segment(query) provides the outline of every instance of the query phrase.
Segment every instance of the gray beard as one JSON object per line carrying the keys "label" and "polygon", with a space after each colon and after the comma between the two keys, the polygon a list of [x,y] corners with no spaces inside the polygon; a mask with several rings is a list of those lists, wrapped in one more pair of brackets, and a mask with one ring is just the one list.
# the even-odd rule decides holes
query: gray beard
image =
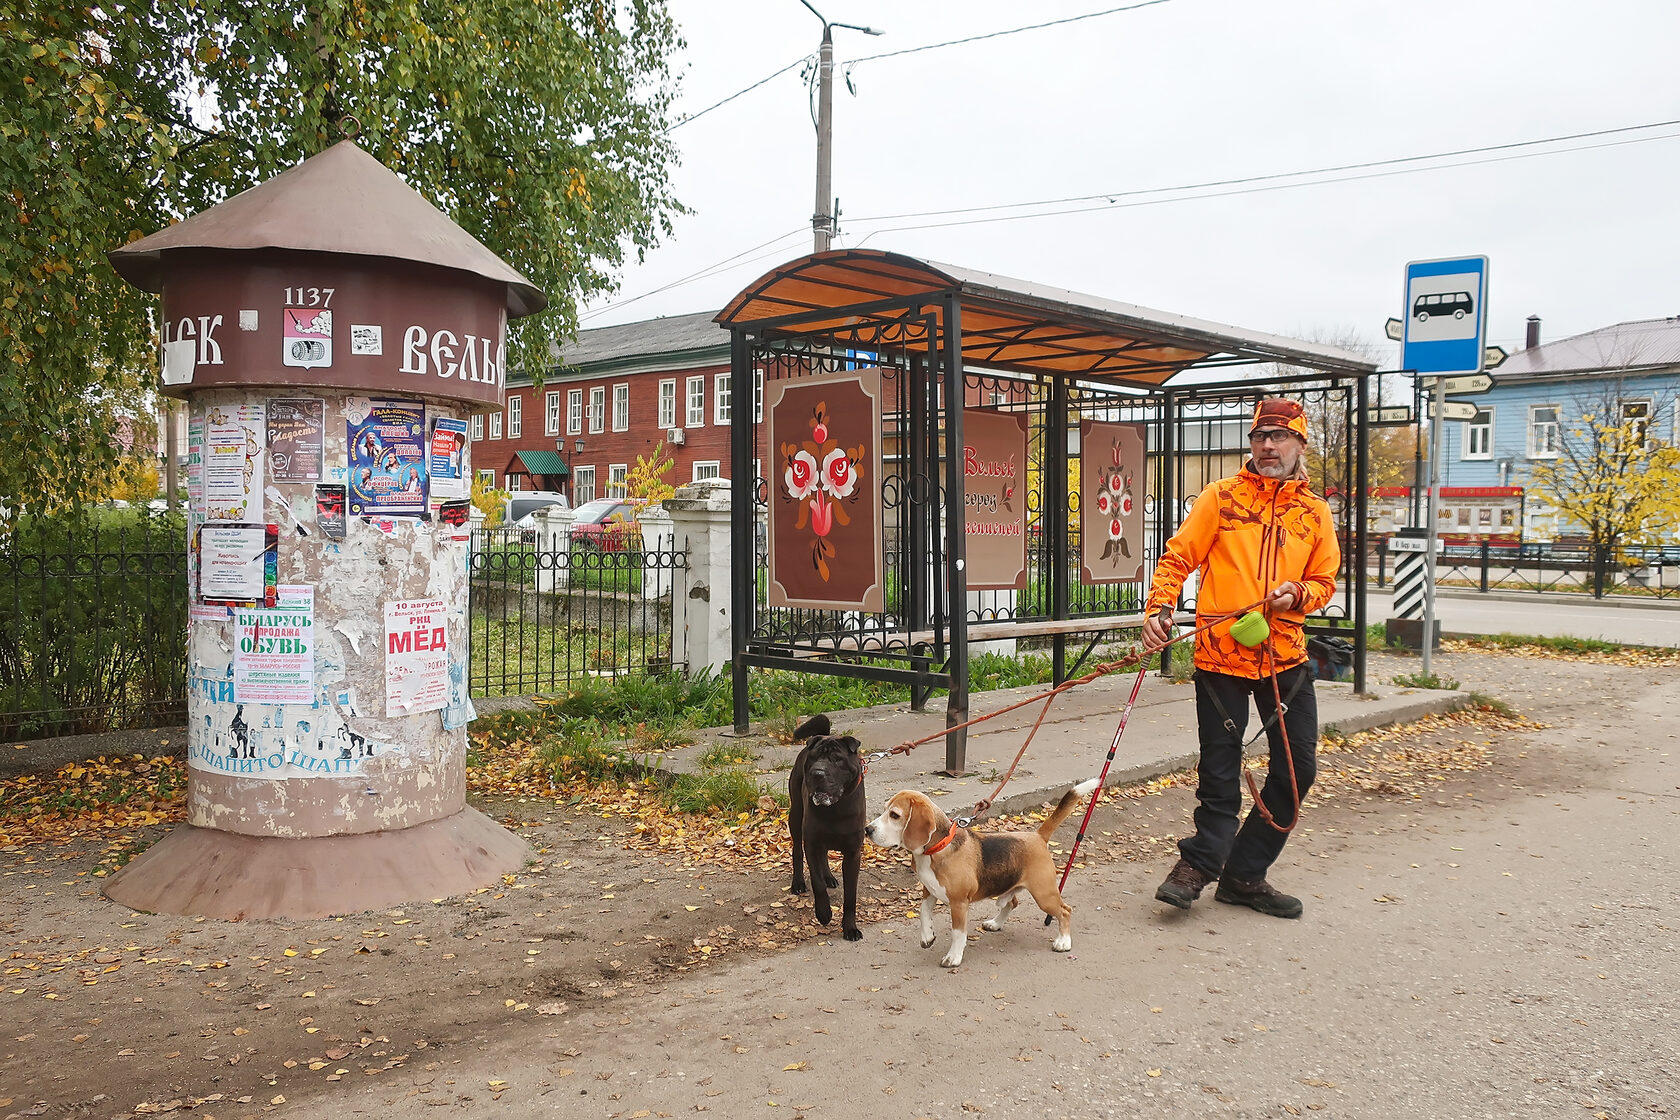
{"label": "gray beard", "polygon": [[1284,479],[1294,475],[1294,467],[1280,462],[1273,464],[1261,464],[1255,460],[1254,466],[1255,472],[1265,477],[1275,479]]}

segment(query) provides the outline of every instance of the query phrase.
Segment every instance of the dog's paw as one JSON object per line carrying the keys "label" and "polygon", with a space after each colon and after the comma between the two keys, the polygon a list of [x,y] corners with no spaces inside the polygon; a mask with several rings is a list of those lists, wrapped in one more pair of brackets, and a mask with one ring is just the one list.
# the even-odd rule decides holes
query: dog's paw
{"label": "dog's paw", "polygon": [[827,926],[832,922],[832,906],[825,904],[820,904],[814,908],[814,915],[819,924]]}
{"label": "dog's paw", "polygon": [[809,887],[803,878],[796,878],[792,880],[790,888],[790,893],[795,894],[803,894],[808,893]]}
{"label": "dog's paw", "polygon": [[830,888],[834,888],[840,885],[839,879],[830,871],[826,871],[824,877],[826,885]]}
{"label": "dog's paw", "polygon": [[1059,935],[1054,939],[1052,947],[1055,952],[1067,952],[1071,951],[1072,943],[1070,935]]}
{"label": "dog's paw", "polygon": [[920,946],[924,949],[931,947],[934,943],[935,939],[934,937],[927,937],[920,940]]}
{"label": "dog's paw", "polygon": [[955,954],[947,953],[940,961],[941,967],[953,969],[961,966],[963,957],[961,953]]}
{"label": "dog's paw", "polygon": [[1003,928],[1001,922],[997,917],[985,919],[981,924],[982,929],[995,932]]}
{"label": "dog's paw", "polygon": [[863,937],[862,931],[855,927],[843,929],[843,934],[844,940],[851,942],[860,941]]}

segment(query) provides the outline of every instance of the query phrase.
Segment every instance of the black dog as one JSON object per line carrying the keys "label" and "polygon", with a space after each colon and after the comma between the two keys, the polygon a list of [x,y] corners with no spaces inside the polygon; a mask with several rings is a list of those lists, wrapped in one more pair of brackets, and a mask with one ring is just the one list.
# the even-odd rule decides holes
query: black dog
{"label": "black dog", "polygon": [[861,744],[854,736],[833,736],[827,715],[815,715],[795,729],[795,737],[808,739],[789,774],[789,829],[792,852],[792,893],[801,894],[807,890],[807,863],[814,896],[814,913],[820,924],[827,926],[833,917],[828,889],[839,884],[829,868],[828,855],[833,850],[842,855],[843,895],[842,931],[847,942],[863,938],[856,921],[856,900],[867,812]]}

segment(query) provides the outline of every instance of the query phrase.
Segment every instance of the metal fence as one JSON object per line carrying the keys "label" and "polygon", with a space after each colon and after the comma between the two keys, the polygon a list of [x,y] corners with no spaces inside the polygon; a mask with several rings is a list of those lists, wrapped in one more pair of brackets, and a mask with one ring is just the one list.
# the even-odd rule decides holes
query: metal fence
{"label": "metal fence", "polygon": [[607,551],[570,540],[568,534],[526,529],[478,529],[473,532],[469,593],[470,644],[469,691],[475,696],[519,695],[562,689],[587,679],[685,670],[686,666],[673,660],[674,638],[683,606],[673,594],[676,573],[687,567],[687,555],[667,536],[654,547],[637,547],[641,538],[616,539],[630,547]]}
{"label": "metal fence", "polygon": [[[181,724],[186,712],[187,576],[183,520],[136,511],[99,510],[72,522],[27,523],[0,539],[0,741]],[[674,627],[682,625],[681,606],[673,601],[674,577],[688,563],[668,538],[659,547],[604,551],[572,546],[565,536],[512,529],[478,530],[472,535],[469,603],[469,687],[473,696],[521,695],[565,688],[586,679],[686,669],[672,659]]]}
{"label": "metal fence", "polygon": [[[1443,548],[1437,557],[1436,578],[1438,586],[1485,592],[1571,593],[1591,596],[1657,600],[1680,598],[1680,550],[1673,548],[1621,548],[1613,559],[1594,555],[1591,548],[1581,545],[1547,542],[1508,547],[1481,544]],[[1391,581],[1395,554],[1388,551],[1386,538],[1373,542],[1372,557],[1377,588],[1386,586]]]}
{"label": "metal fence", "polygon": [[186,560],[183,519],[140,511],[99,509],[68,520],[27,519],[0,539],[0,739],[11,740],[180,723],[185,718]]}

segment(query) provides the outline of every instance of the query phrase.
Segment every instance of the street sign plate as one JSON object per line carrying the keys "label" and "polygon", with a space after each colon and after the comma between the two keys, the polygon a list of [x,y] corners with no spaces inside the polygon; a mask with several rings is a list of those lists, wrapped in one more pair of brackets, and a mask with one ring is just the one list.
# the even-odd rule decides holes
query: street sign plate
{"label": "street sign plate", "polygon": [[1503,348],[1497,345],[1488,345],[1484,350],[1483,368],[1489,370],[1495,369],[1503,363],[1509,355]]}
{"label": "street sign plate", "polygon": [[1367,423],[1371,426],[1379,427],[1392,426],[1405,426],[1413,423],[1413,409],[1409,406],[1394,406],[1369,409]]}
{"label": "street sign plate", "polygon": [[1485,374],[1470,375],[1442,378],[1439,383],[1440,390],[1447,394],[1476,394],[1485,392],[1491,389],[1493,382],[1492,378]]}
{"label": "street sign plate", "polygon": [[[1393,536],[1388,539],[1387,550],[1391,552],[1403,552],[1424,553],[1428,551],[1426,539],[1422,538]],[[1444,542],[1435,540],[1435,549],[1438,553],[1443,550]]]}
{"label": "street sign plate", "polygon": [[1402,341],[1404,332],[1404,323],[1399,319],[1390,317],[1385,321],[1385,333],[1388,338],[1394,341]]}
{"label": "street sign plate", "polygon": [[1440,413],[1443,420],[1460,420],[1467,421],[1472,420],[1476,417],[1478,410],[1477,406],[1471,402],[1445,401],[1440,405]]}
{"label": "street sign plate", "polygon": [[1484,354],[1488,263],[1486,257],[1463,258],[1414,262],[1407,264],[1401,366],[1419,373],[1459,374],[1481,372]]}

